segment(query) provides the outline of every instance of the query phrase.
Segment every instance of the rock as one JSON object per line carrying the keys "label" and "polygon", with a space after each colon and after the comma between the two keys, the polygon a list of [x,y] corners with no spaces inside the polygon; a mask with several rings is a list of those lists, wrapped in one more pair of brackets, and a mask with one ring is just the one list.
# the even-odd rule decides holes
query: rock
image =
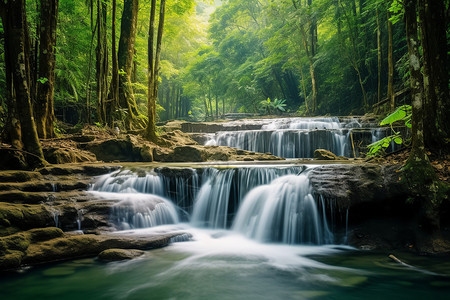
{"label": "rock", "polygon": [[38,205],[16,204],[4,203],[0,202],[0,229],[7,227],[17,227],[25,230],[33,228],[46,227],[54,224],[53,216],[47,209],[44,205]]}
{"label": "rock", "polygon": [[92,152],[96,155],[97,159],[102,161],[109,162],[116,160],[123,161],[141,161],[140,150],[136,151],[132,142],[125,139],[118,138],[104,141],[97,143],[92,143],[88,144],[86,149]]}
{"label": "rock", "polygon": [[0,171],[0,182],[24,182],[32,180],[41,180],[43,179],[42,175],[38,172],[26,171]]}
{"label": "rock", "polygon": [[50,163],[55,164],[73,163],[82,162],[93,162],[97,161],[96,155],[90,152],[78,149],[54,148],[49,149],[44,149],[44,156],[46,160]]}
{"label": "rock", "polygon": [[284,159],[269,154],[257,153],[224,146],[206,146],[195,145],[191,146],[184,146],[176,147],[173,151],[166,153],[159,152],[154,156],[162,161],[169,162],[195,162],[218,161],[243,161],[251,159],[252,160],[282,160]]}
{"label": "rock", "polygon": [[407,193],[405,187],[398,182],[398,175],[396,171],[401,167],[397,166],[383,166],[372,164],[335,164],[331,165],[324,165],[314,168],[310,173],[310,181],[315,194],[319,194],[329,199],[335,199],[339,207],[345,209],[350,207],[368,202],[376,203],[378,201],[384,201],[388,199],[394,199],[399,202]]}
{"label": "rock", "polygon": [[314,151],[314,159],[319,160],[336,160],[338,159],[336,155],[329,151],[324,149],[318,149]]}
{"label": "rock", "polygon": [[136,258],[141,256],[145,254],[145,252],[141,250],[129,249],[109,249],[101,252],[98,256],[99,259],[103,261],[113,261],[128,260]]}
{"label": "rock", "polygon": [[174,131],[166,133],[165,134],[160,136],[160,140],[157,144],[161,144],[167,147],[181,146],[188,145],[197,145],[198,143],[191,138],[190,134],[185,133],[180,130],[174,130]]}

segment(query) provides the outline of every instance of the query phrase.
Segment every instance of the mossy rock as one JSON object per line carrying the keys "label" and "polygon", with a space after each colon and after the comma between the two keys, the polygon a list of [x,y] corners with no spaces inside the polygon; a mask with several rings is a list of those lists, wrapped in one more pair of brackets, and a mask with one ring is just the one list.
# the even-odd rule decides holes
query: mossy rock
{"label": "mossy rock", "polygon": [[42,180],[42,176],[39,172],[25,171],[0,171],[0,182],[24,182],[34,180]]}
{"label": "mossy rock", "polygon": [[20,228],[26,230],[26,229],[47,227],[53,223],[53,218],[48,210],[42,205],[13,204],[0,202],[0,226],[4,226],[7,227],[12,226]]}
{"label": "mossy rock", "polygon": [[113,261],[128,260],[136,258],[141,256],[145,254],[145,252],[141,250],[129,249],[109,249],[101,252],[98,256],[99,259],[103,261]]}
{"label": "mossy rock", "polygon": [[323,149],[316,149],[314,152],[314,159],[319,160],[337,160],[338,158],[335,154],[327,150]]}
{"label": "mossy rock", "polygon": [[94,162],[97,160],[96,156],[92,153],[85,151],[77,149],[51,148],[51,149],[44,150],[45,159],[49,162],[53,164],[75,163],[82,162]]}
{"label": "mossy rock", "polygon": [[31,238],[32,242],[36,242],[45,241],[56,238],[63,237],[64,233],[60,228],[52,227],[49,227],[45,228],[40,228],[32,229],[28,231],[31,235]]}

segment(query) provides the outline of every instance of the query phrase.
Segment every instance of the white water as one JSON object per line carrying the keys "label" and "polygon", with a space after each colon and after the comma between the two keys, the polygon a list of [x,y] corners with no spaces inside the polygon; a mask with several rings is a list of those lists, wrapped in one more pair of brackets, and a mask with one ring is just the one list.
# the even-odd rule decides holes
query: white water
{"label": "white water", "polygon": [[[118,228],[128,229],[152,227],[164,224],[177,224],[181,218],[177,213],[184,212],[193,226],[201,228],[220,229],[230,228],[252,239],[262,242],[278,242],[288,244],[332,244],[334,239],[327,222],[324,200],[322,198],[319,208],[314,198],[304,166],[273,167],[269,166],[255,166],[249,167],[224,169],[204,168],[200,179],[195,171],[191,173],[195,180],[184,178],[182,188],[171,186],[170,182],[179,182],[171,177],[174,173],[166,170],[166,175],[152,172],[138,176],[129,172],[118,172],[100,178],[93,188],[102,191],[117,191],[115,192],[96,192],[104,199],[121,199],[112,209],[111,220]],[[177,206],[172,199],[166,199],[160,195],[171,195],[177,198],[191,198],[184,201],[184,207]],[[186,180],[198,185],[187,189]],[[158,191],[159,195],[153,193],[139,193],[135,191]],[[175,189],[175,194],[169,189]]]}
{"label": "white water", "polygon": [[289,118],[275,119],[267,121],[262,125],[260,130],[224,131],[211,136],[205,145],[217,145],[233,147],[246,150],[264,153],[270,152],[274,155],[286,158],[312,158],[315,149],[325,149],[334,153],[339,156],[350,156],[350,139],[348,134],[344,133],[344,128],[360,127],[361,126],[357,121],[345,124],[341,124],[338,118],[334,117],[324,117],[322,118]]}
{"label": "white water", "polygon": [[111,215],[110,217],[112,222],[117,225],[120,229],[124,230],[136,228],[144,228],[157,226],[165,224],[174,224],[179,223],[179,220],[176,207],[175,207],[170,200],[151,194],[127,193],[91,192],[102,199],[111,200],[116,200],[117,202],[112,208]]}
{"label": "white water", "polygon": [[242,233],[248,237],[263,242],[281,242],[285,244],[318,244],[331,243],[333,240],[333,236],[329,229],[326,221],[319,212],[316,204],[311,192],[309,181],[306,175],[287,175],[274,180],[270,184],[260,186],[249,192],[240,208],[233,225],[233,230]]}

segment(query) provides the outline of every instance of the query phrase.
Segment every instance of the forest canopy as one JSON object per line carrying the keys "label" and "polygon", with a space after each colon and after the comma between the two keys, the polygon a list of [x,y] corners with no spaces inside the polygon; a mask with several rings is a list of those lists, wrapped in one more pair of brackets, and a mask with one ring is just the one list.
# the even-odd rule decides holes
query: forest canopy
{"label": "forest canopy", "polygon": [[[24,6],[26,45],[29,56],[30,97],[37,124],[48,123],[48,130],[37,129],[40,137],[52,137],[56,120],[74,125],[85,123],[128,129],[145,128],[149,117],[155,122],[173,119],[198,120],[216,119],[227,113],[277,113],[286,112],[298,115],[335,115],[362,114],[374,110],[394,111],[395,106],[409,103],[410,74],[404,17],[404,3],[400,1],[376,0],[244,0],[204,1],[184,0],[169,1],[143,0],[85,0],[52,0],[30,1],[21,0]],[[7,13],[11,5],[2,0],[2,22],[0,26],[0,89],[8,92],[6,33]],[[1,92],[0,125],[6,131],[8,118],[8,94]],[[53,99],[48,114],[50,118],[45,122],[36,111],[47,111],[44,104],[39,104],[42,98]],[[444,21],[449,17],[449,1],[431,1],[441,8]],[[449,31],[446,22],[441,26],[447,41],[440,41],[440,47],[447,49]],[[416,13],[420,22],[426,15],[419,16],[419,5]],[[48,67],[43,60],[54,61]]]}

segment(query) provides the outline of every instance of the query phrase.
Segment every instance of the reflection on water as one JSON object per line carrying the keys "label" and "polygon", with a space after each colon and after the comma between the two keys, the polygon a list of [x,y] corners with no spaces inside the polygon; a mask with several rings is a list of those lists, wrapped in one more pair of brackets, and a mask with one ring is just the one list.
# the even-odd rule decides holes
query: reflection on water
{"label": "reflection on water", "polygon": [[[175,243],[166,248],[150,251],[142,258],[124,262],[102,263],[92,259],[83,259],[27,270],[21,273],[3,275],[0,279],[1,299],[183,299],[389,299],[447,299],[450,294],[450,262],[433,258],[425,258],[404,254],[396,254],[418,270],[403,266],[391,261],[385,253],[364,252],[341,246],[293,246],[277,244],[262,244],[249,240],[230,231],[192,229],[186,225],[164,226],[151,231],[181,230],[191,232],[194,241]],[[426,270],[440,275],[425,274],[419,270]],[[142,235],[146,230],[139,230],[133,232]]]}

